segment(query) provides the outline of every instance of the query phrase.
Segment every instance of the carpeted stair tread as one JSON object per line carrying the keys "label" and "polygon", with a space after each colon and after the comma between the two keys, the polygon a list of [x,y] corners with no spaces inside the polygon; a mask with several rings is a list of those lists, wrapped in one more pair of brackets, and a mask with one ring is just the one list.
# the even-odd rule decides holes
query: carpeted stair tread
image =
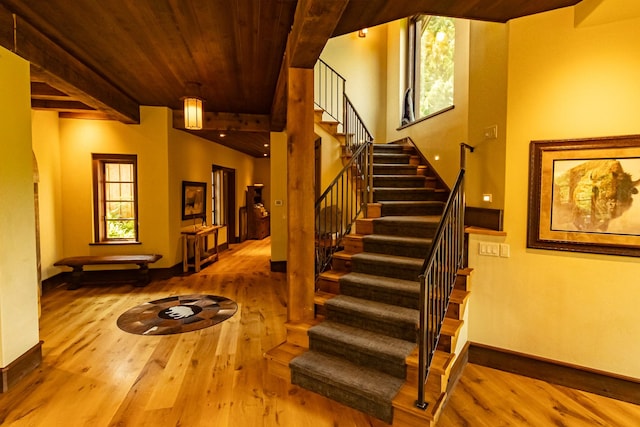
{"label": "carpeted stair tread", "polygon": [[420,201],[439,200],[443,195],[436,190],[431,188],[406,188],[384,187],[374,187],[373,195],[374,197],[374,202],[391,201]]}
{"label": "carpeted stair tread", "polygon": [[374,152],[383,153],[403,153],[404,151],[404,145],[400,144],[382,144],[376,143],[378,144],[373,144],[373,146]]}
{"label": "carpeted stair tread", "polygon": [[411,156],[407,154],[399,153],[384,153],[374,152],[373,156],[373,160],[374,164],[408,164]]}
{"label": "carpeted stair tread", "polygon": [[325,306],[327,310],[327,320],[344,323],[352,326],[388,335],[397,338],[409,341],[416,341],[416,329],[419,318],[419,310],[378,302],[344,295],[339,295],[326,302]]}
{"label": "carpeted stair tread", "polygon": [[441,201],[431,200],[427,200],[425,201],[378,201],[381,205],[381,211],[383,216],[410,216],[433,215],[439,215],[444,211],[445,203]]}
{"label": "carpeted stair tread", "polygon": [[388,174],[384,175],[373,175],[373,187],[390,188],[424,188],[425,186],[426,177],[422,175],[408,174]]}
{"label": "carpeted stair tread", "polygon": [[345,358],[350,362],[376,369],[401,378],[406,378],[406,360],[416,347],[416,343],[391,337],[340,323],[329,321],[325,321],[309,329],[308,333],[310,342],[310,349]]}
{"label": "carpeted stair tread", "polygon": [[373,369],[362,367],[336,357],[313,351],[308,351],[290,362],[292,374],[291,382],[302,387],[318,393],[380,419],[390,424],[393,419],[393,412],[392,401],[405,381]]}
{"label": "carpeted stair tread", "polygon": [[394,277],[405,280],[416,280],[421,271],[424,259],[420,258],[409,257],[376,253],[362,252],[351,257],[351,271],[361,273],[370,273],[386,277]]}
{"label": "carpeted stair tread", "polygon": [[340,281],[341,293],[344,295],[376,301],[400,306],[404,307],[417,309],[419,304],[419,282],[379,276],[368,274],[351,272],[341,277]]}
{"label": "carpeted stair tread", "polygon": [[427,255],[432,243],[432,238],[427,238],[404,236],[373,234],[363,236],[362,240],[364,252],[394,255],[424,259]]}
{"label": "carpeted stair tread", "polygon": [[437,215],[405,216],[399,216],[386,216],[373,219],[373,233],[377,234],[413,237],[431,238],[435,232],[441,217]]}
{"label": "carpeted stair tread", "polygon": [[387,175],[391,174],[404,175],[417,175],[417,166],[408,164],[373,164],[373,171],[374,175]]}

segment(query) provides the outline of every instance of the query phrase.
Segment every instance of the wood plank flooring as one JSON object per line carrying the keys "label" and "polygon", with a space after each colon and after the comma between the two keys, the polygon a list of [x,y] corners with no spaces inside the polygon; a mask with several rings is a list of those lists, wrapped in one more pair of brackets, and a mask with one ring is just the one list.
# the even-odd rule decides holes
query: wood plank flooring
{"label": "wood plank flooring", "polygon": [[[286,301],[286,274],[269,272],[269,240],[243,242],[222,253],[219,261],[198,272],[153,282],[143,289],[130,285],[86,286],[72,292],[60,287],[44,295],[42,301],[41,338],[43,342],[43,365],[7,393],[0,395],[0,424],[4,426],[64,427],[85,426],[179,426],[188,427],[211,426],[229,427],[270,426],[290,427],[379,426],[379,421],[267,374],[263,353],[285,339]],[[640,426],[640,407],[472,365],[468,365],[441,418],[440,426],[601,426]],[[117,317],[128,309],[150,300],[190,293],[221,295],[238,302],[238,311],[234,317],[210,328],[177,335],[147,336],[129,334],[116,327]]]}

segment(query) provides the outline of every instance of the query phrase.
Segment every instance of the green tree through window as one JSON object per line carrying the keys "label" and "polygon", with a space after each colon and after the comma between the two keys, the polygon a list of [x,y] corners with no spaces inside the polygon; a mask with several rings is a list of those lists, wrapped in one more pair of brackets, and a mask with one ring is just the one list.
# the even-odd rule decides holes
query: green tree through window
{"label": "green tree through window", "polygon": [[415,53],[415,78],[414,87],[416,99],[418,117],[429,116],[453,105],[454,83],[455,24],[453,18],[434,16],[421,16],[413,22],[415,39],[414,43]]}
{"label": "green tree through window", "polygon": [[115,155],[93,154],[94,170],[94,208],[95,242],[99,243],[122,242],[138,241],[137,219],[136,174],[137,159],[135,155]]}

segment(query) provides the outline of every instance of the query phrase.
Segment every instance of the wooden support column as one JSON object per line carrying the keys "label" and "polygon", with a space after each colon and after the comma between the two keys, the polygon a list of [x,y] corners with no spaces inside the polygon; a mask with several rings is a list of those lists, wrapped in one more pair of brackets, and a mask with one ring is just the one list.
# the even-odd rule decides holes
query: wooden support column
{"label": "wooden support column", "polygon": [[313,92],[313,69],[289,68],[288,78],[287,125],[287,167],[288,221],[287,279],[288,289],[288,321],[293,322],[309,321],[314,318],[315,253],[314,212],[315,197],[314,188],[314,151]]}

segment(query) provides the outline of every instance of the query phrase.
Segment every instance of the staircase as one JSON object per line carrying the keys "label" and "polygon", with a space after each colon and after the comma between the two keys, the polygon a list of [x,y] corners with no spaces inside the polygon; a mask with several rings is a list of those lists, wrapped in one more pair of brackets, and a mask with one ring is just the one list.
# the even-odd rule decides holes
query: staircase
{"label": "staircase", "polygon": [[468,270],[460,271],[443,325],[441,337],[430,369],[425,391],[427,410],[415,408],[418,374],[417,330],[419,319],[419,277],[448,195],[447,187],[407,140],[392,144],[374,144],[373,167],[373,203],[368,206],[367,217],[356,220],[355,233],[345,236],[344,250],[333,255],[332,269],[321,274],[317,283],[315,321],[308,324],[289,325],[287,342],[268,354],[270,370],[296,384],[364,412],[394,426],[435,425],[445,400],[450,371],[456,359],[455,350],[468,295]]}

